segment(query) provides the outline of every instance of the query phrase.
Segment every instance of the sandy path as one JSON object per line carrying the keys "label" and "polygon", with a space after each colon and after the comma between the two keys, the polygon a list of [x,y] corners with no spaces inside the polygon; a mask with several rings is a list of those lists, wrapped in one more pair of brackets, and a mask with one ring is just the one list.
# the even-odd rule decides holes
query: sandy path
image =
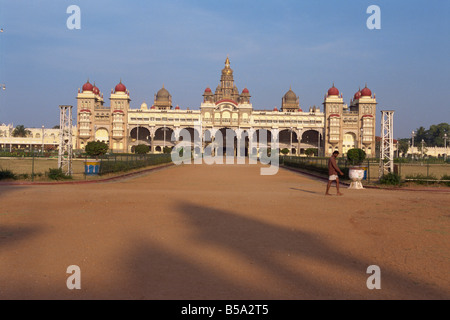
{"label": "sandy path", "polygon": [[[345,197],[324,197],[325,183],[282,169],[274,176],[261,176],[256,165],[226,166],[184,166],[173,167],[123,181],[88,185],[36,186],[0,186],[0,299],[65,299],[346,299],[450,299],[450,293],[450,228],[450,194],[373,190],[343,190]],[[81,269],[81,290],[69,291],[66,286],[66,268],[77,264]],[[378,265],[381,269],[382,290],[367,290],[368,265]]]}

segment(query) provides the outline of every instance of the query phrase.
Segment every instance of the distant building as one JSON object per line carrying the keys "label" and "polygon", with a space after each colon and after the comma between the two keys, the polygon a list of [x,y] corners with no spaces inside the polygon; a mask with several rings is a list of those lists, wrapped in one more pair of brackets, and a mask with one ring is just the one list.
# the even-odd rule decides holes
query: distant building
{"label": "distant building", "polygon": [[[54,148],[58,147],[60,142],[60,134],[59,129],[47,128],[43,127],[39,128],[26,128],[30,133],[25,137],[13,137],[12,134],[14,130],[14,126],[11,124],[0,124],[0,149],[13,150],[20,149],[24,149],[29,150],[32,148],[40,151],[44,146],[44,148],[51,146]],[[76,142],[76,130],[74,127],[73,133],[74,145]]]}

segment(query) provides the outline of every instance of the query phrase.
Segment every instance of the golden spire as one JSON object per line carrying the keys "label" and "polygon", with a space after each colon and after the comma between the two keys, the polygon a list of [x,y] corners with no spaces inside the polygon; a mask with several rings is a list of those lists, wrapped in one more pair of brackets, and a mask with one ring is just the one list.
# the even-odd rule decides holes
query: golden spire
{"label": "golden spire", "polygon": [[225,67],[222,71],[222,74],[225,75],[232,75],[233,71],[230,67],[230,61],[228,55],[227,56],[225,63]]}

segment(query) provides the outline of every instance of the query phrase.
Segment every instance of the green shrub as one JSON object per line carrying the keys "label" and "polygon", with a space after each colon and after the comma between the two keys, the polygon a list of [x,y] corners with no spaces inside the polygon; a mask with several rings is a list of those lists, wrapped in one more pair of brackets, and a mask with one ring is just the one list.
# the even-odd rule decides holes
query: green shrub
{"label": "green shrub", "polygon": [[0,169],[0,180],[12,179],[15,180],[17,179],[17,177],[11,170],[5,169]]}
{"label": "green shrub", "polygon": [[318,156],[318,149],[316,148],[307,148],[305,151],[305,155],[310,156]]}
{"label": "green shrub", "polygon": [[150,151],[150,147],[148,145],[142,144],[137,145],[134,149],[134,152],[137,154],[146,154]]}
{"label": "green shrub", "polygon": [[99,141],[91,141],[86,144],[85,151],[88,155],[92,157],[96,157],[101,156],[107,153],[108,149],[108,145],[106,143]]}
{"label": "green shrub", "polygon": [[280,151],[283,155],[287,155],[289,153],[289,149],[288,148],[284,148]]}
{"label": "green shrub", "polygon": [[354,148],[347,151],[347,158],[352,165],[361,165],[365,159],[366,158],[366,154],[364,150],[358,148]]}
{"label": "green shrub", "polygon": [[389,174],[385,174],[380,180],[380,184],[389,185],[401,185],[401,176],[397,174],[393,173],[387,173]]}
{"label": "green shrub", "polygon": [[49,169],[48,176],[51,180],[63,180],[72,179],[72,177],[70,176],[65,175],[62,171],[62,169]]}
{"label": "green shrub", "polygon": [[171,154],[173,148],[171,147],[167,147],[167,146],[163,148],[163,153],[166,154]]}

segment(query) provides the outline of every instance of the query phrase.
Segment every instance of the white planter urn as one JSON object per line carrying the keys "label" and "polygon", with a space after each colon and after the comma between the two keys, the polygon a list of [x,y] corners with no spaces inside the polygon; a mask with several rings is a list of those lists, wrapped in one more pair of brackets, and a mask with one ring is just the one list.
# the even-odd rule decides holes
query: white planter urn
{"label": "white planter urn", "polygon": [[351,167],[349,170],[349,178],[351,179],[351,183],[349,187],[349,189],[364,189],[361,181],[364,177],[364,172],[365,170],[359,167]]}

